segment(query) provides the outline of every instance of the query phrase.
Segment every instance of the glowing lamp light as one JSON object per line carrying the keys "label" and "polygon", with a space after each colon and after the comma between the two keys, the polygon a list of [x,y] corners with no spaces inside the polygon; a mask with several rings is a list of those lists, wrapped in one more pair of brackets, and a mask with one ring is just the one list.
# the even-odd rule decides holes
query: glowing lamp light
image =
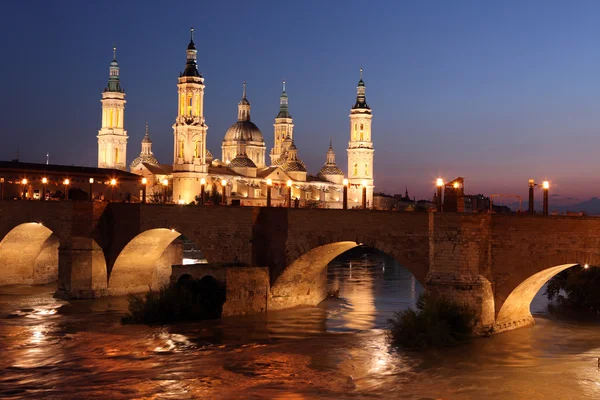
{"label": "glowing lamp light", "polygon": [[272,179],[267,179],[267,185],[270,186],[272,185]]}
{"label": "glowing lamp light", "polygon": [[287,186],[290,187],[292,186],[292,181],[290,180],[287,181]]}
{"label": "glowing lamp light", "polygon": [[89,183],[92,184],[94,183],[94,178],[89,178]]}
{"label": "glowing lamp light", "polygon": [[543,185],[542,183],[543,189],[549,189],[549,182],[547,181],[543,181]]}
{"label": "glowing lamp light", "polygon": [[442,178],[438,178],[436,182],[436,185],[439,187],[444,186],[444,183]]}
{"label": "glowing lamp light", "polygon": [[29,181],[25,178],[23,178],[21,182],[23,185],[26,185],[28,182]]}
{"label": "glowing lamp light", "polygon": [[47,184],[48,180],[45,176],[43,179],[42,177],[42,182],[43,184]]}
{"label": "glowing lamp light", "polygon": [[113,186],[115,186],[117,183],[116,179],[111,179],[110,184]]}
{"label": "glowing lamp light", "polygon": [[229,165],[230,164],[230,160],[226,160],[226,164]]}
{"label": "glowing lamp light", "polygon": [[185,201],[183,199],[179,199],[181,200],[178,200],[178,204],[183,205],[185,204]]}
{"label": "glowing lamp light", "polygon": [[165,178],[162,182],[163,187],[164,186],[167,186],[168,184],[168,180],[166,179]]}
{"label": "glowing lamp light", "polygon": [[142,181],[141,181],[143,185],[146,185],[147,183],[147,178],[142,178]]}
{"label": "glowing lamp light", "polygon": [[207,184],[206,183],[206,179],[205,178],[201,178],[200,183],[203,185]]}
{"label": "glowing lamp light", "polygon": [[343,179],[343,184],[344,186],[348,186],[349,181],[347,180],[349,179]]}
{"label": "glowing lamp light", "polygon": [[223,179],[221,181],[221,185],[224,186],[228,185],[227,184],[227,180]]}
{"label": "glowing lamp light", "polygon": [[175,232],[176,231],[172,228],[171,227],[171,232]]}
{"label": "glowing lamp light", "polygon": [[588,263],[587,265],[586,263],[584,266],[585,269],[588,269],[589,267]]}
{"label": "glowing lamp light", "polygon": [[69,179],[65,179],[63,182],[63,183],[65,186],[70,184],[70,180]]}
{"label": "glowing lamp light", "polygon": [[367,181],[365,180],[362,181],[362,186],[365,187],[367,186]]}
{"label": "glowing lamp light", "polygon": [[454,189],[458,189],[459,185],[459,184],[458,182],[454,182],[453,187]]}

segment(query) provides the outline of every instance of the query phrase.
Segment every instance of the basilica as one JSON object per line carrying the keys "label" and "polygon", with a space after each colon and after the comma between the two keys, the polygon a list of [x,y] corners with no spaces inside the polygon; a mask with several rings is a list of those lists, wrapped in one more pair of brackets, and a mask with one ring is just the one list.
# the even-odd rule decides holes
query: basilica
{"label": "basilica", "polygon": [[[206,193],[206,200],[217,192],[220,203],[247,206],[265,206],[269,198],[272,206],[294,206],[328,208],[342,208],[344,184],[348,186],[348,208],[362,207],[364,191],[367,206],[371,208],[373,200],[373,146],[371,134],[372,112],[366,101],[365,86],[361,71],[356,100],[350,112],[350,138],[347,151],[348,161],[348,176],[338,167],[331,139],[325,155],[325,163],[316,175],[309,174],[294,140],[294,125],[284,81],[279,103],[279,110],[274,120],[273,145],[267,157],[267,148],[262,131],[251,121],[251,107],[244,82],[242,96],[237,106],[237,119],[224,134],[221,146],[221,159],[214,158],[206,146],[208,128],[204,113],[204,79],[197,66],[197,52],[192,29],[190,42],[186,50],[186,64],[178,79],[177,115],[173,127],[173,164],[162,164],[154,157],[148,126],[141,144],[141,152],[129,166],[131,172],[145,178],[149,202],[169,202],[184,204],[201,201],[200,192]],[[119,69],[115,53],[110,65],[109,82],[102,95],[102,126],[98,133],[98,168],[126,169],[126,149],[128,136],[124,126],[125,93],[120,84]]]}

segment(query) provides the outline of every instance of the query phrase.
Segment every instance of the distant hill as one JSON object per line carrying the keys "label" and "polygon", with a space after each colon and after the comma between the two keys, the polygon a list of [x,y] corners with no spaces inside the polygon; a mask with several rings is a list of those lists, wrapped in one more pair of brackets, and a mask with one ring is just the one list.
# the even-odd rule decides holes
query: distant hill
{"label": "distant hill", "polygon": [[563,212],[570,211],[574,212],[578,212],[582,211],[587,213],[590,215],[600,215],[600,199],[597,197],[592,197],[591,199],[575,204],[563,206],[549,207],[553,210],[557,210]]}

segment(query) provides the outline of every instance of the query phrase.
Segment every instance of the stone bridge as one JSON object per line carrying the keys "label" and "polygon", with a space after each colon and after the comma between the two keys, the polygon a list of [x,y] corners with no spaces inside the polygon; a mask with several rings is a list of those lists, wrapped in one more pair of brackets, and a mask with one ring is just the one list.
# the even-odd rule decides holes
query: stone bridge
{"label": "stone bridge", "polygon": [[303,305],[316,305],[326,297],[326,266],[335,257],[361,243],[385,252],[411,271],[418,281],[430,292],[471,306],[478,312],[481,330],[502,331],[534,323],[529,309],[532,298],[553,275],[576,264],[600,265],[600,219],[591,217],[478,215],[469,214],[233,207],[202,207],[167,205],[70,202],[0,201],[0,284],[35,284],[58,280],[58,297],[85,298],[144,291],[167,282],[171,274],[171,265],[181,263],[183,249],[176,239],[182,234],[196,243],[211,265],[228,269],[219,279],[227,280],[227,302],[225,306],[232,314],[280,309]]}

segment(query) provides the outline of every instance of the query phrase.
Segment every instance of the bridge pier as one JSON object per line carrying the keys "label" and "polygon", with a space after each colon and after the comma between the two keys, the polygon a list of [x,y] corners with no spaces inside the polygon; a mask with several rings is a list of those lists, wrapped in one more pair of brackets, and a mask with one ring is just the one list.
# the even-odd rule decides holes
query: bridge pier
{"label": "bridge pier", "polygon": [[103,251],[93,239],[82,237],[80,238],[72,238],[71,242],[65,246],[59,247],[59,260],[58,289],[55,294],[55,297],[68,299],[74,299],[97,298],[107,294],[107,284],[106,265]]}
{"label": "bridge pier", "polygon": [[430,274],[426,283],[427,293],[435,297],[447,299],[467,307],[475,313],[476,323],[475,330],[477,334],[482,334],[491,333],[495,327],[495,320],[494,295],[491,283],[486,279],[480,275],[471,277],[467,276],[460,276],[445,274]]}

